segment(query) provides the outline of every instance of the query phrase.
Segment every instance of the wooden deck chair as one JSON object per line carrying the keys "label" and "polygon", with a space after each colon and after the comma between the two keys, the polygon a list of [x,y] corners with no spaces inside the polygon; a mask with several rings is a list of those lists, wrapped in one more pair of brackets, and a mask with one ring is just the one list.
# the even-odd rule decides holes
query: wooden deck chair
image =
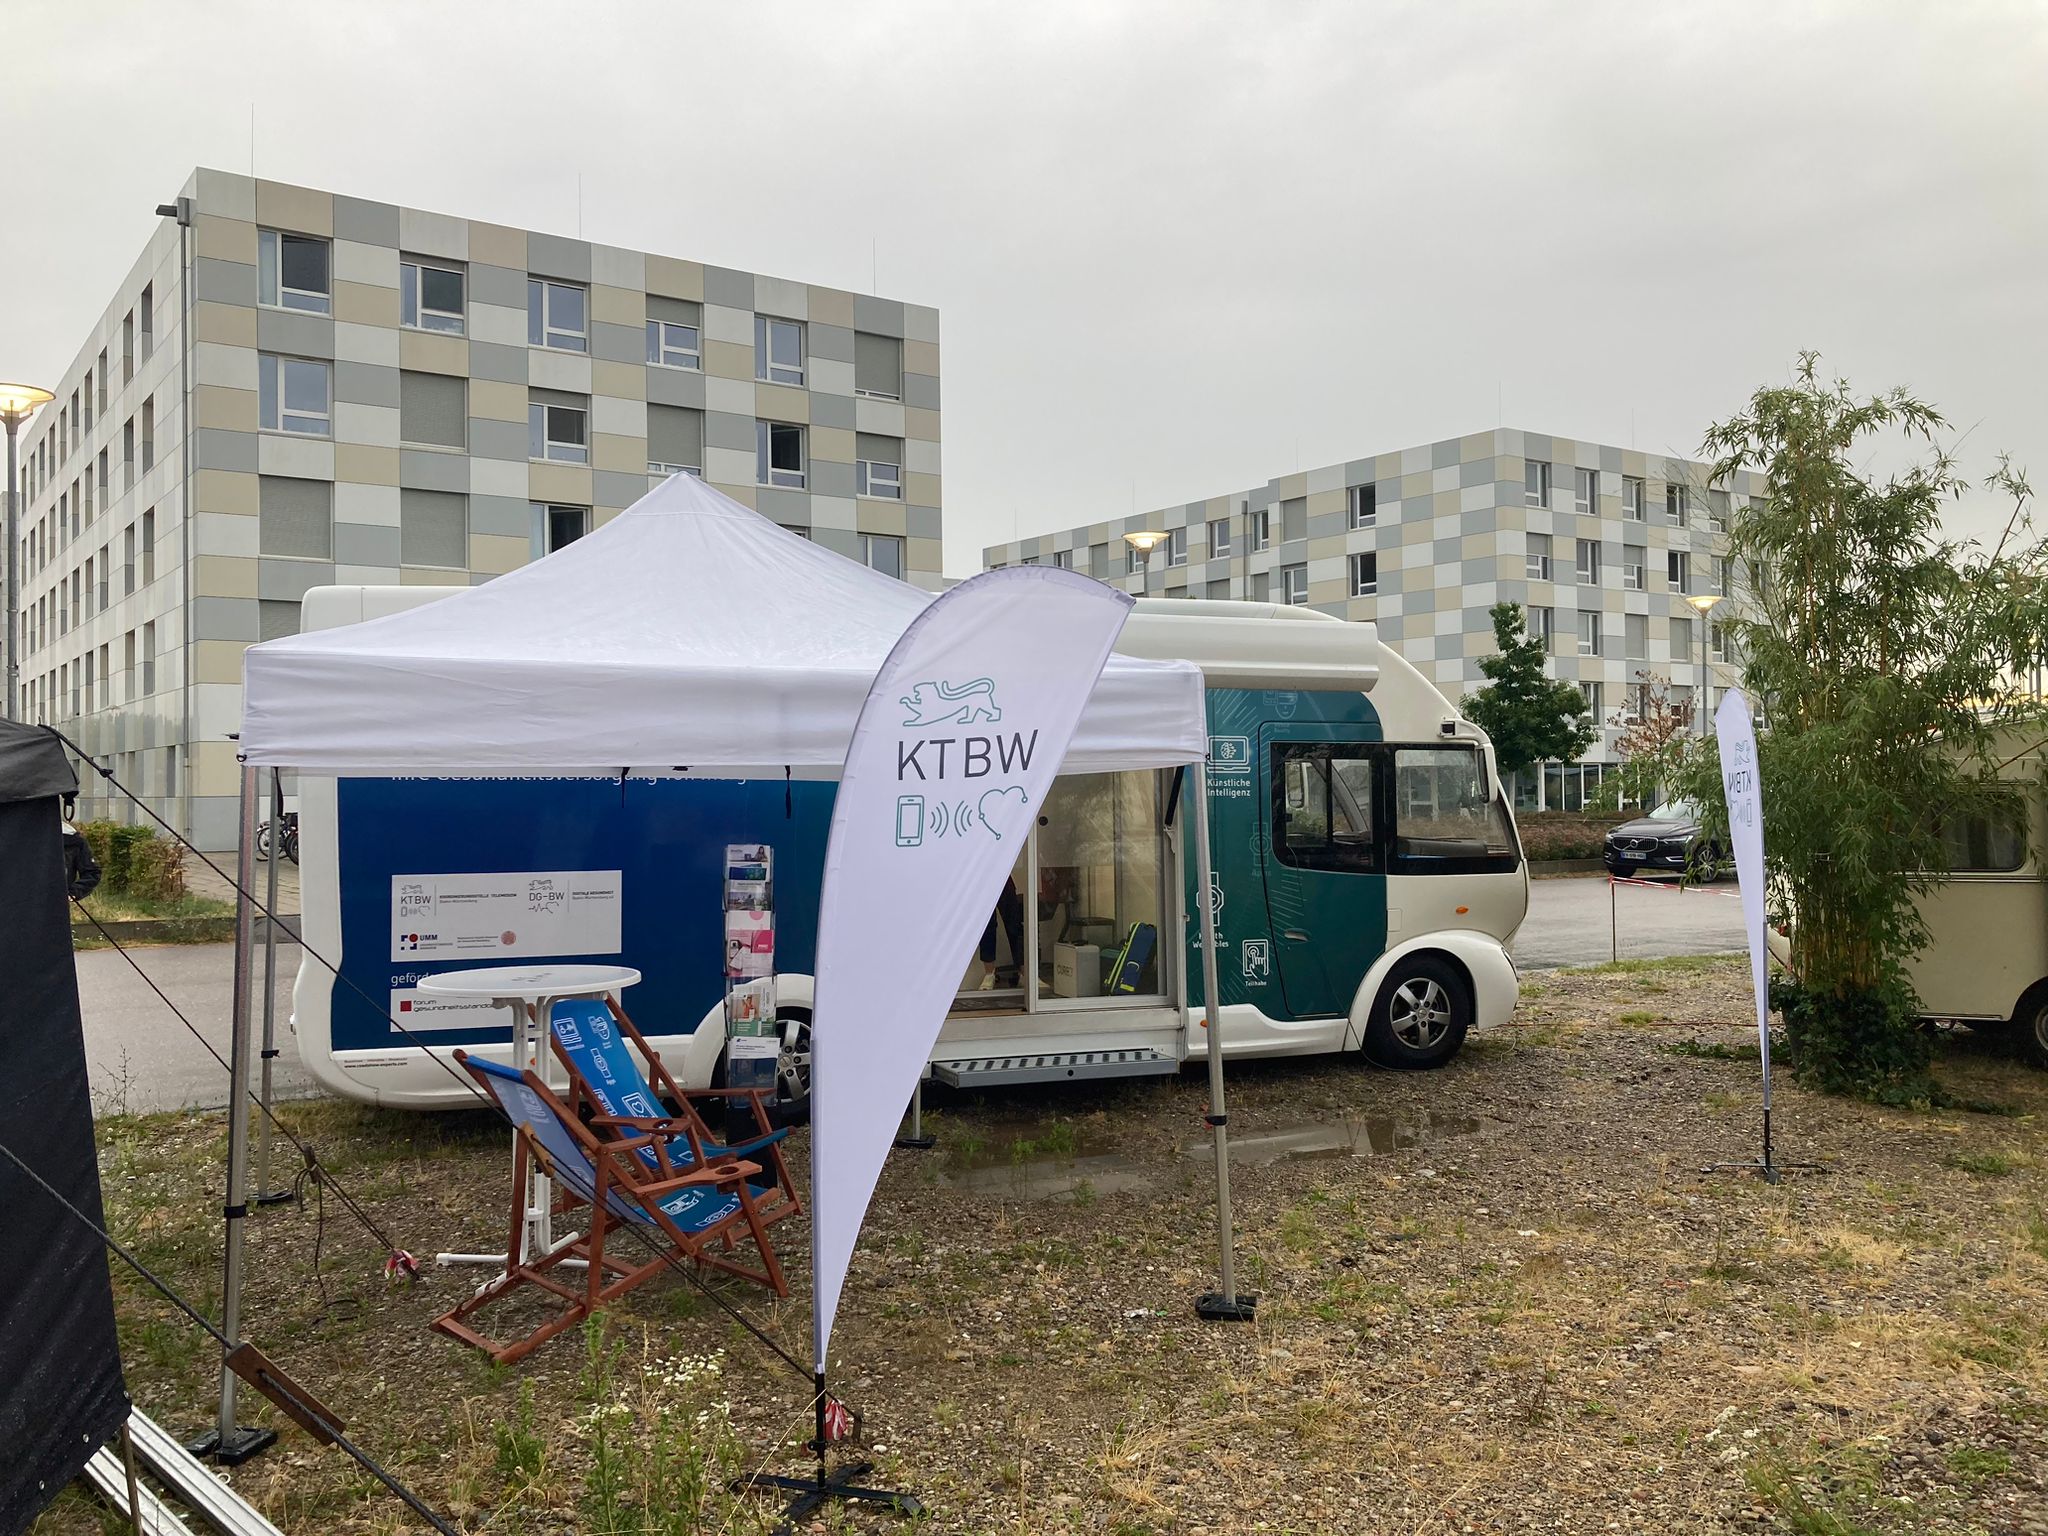
{"label": "wooden deck chair", "polygon": [[[759,1162],[763,1173],[752,1181],[763,1222],[769,1224],[800,1213],[802,1208],[780,1146],[789,1128],[772,1129],[764,1090],[682,1089],[625,1013],[608,999],[573,999],[554,1002],[548,1022],[552,1050],[569,1074],[571,1105],[590,1128],[603,1137],[632,1136],[647,1140],[635,1153],[648,1171],[662,1178],[705,1163],[718,1164],[737,1158]],[[751,1099],[758,1134],[729,1146],[713,1138],[696,1102]]]}
{"label": "wooden deck chair", "polygon": [[[735,1158],[660,1177],[635,1155],[653,1138],[625,1136],[607,1139],[592,1131],[534,1075],[457,1052],[454,1057],[497,1101],[518,1130],[506,1272],[431,1324],[433,1328],[487,1352],[499,1364],[515,1361],[664,1269],[676,1257],[766,1285],[781,1297],[788,1291],[750,1180],[762,1174],[761,1165]],[[563,1206],[588,1205],[588,1231],[541,1254],[521,1254],[529,1159],[555,1181]],[[522,1338],[501,1343],[470,1326],[482,1309],[528,1286],[546,1293],[560,1303],[551,1317]],[[646,1233],[652,1244],[607,1242],[608,1236],[630,1226]],[[759,1253],[760,1267],[750,1267],[736,1258],[736,1244],[749,1237]],[[561,1265],[573,1257],[588,1265],[579,1281]]]}

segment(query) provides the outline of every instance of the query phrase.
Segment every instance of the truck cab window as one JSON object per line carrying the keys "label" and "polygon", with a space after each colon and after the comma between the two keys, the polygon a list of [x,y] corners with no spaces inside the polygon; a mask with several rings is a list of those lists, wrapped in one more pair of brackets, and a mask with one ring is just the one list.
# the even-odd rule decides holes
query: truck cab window
{"label": "truck cab window", "polygon": [[1515,847],[1504,807],[1498,796],[1488,797],[1481,758],[1476,749],[1461,747],[1405,747],[1394,750],[1395,855],[1396,873],[1479,872],[1513,868]]}
{"label": "truck cab window", "polygon": [[1273,747],[1273,844],[1278,859],[1297,868],[1342,872],[1381,873],[1381,846],[1375,830],[1374,776],[1381,749],[1374,745],[1339,743],[1286,743]]}

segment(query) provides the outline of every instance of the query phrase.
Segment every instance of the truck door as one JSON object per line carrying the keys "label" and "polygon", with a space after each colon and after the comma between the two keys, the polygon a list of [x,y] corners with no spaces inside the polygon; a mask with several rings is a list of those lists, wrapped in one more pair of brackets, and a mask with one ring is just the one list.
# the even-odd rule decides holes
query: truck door
{"label": "truck door", "polygon": [[1386,850],[1390,787],[1386,751],[1371,728],[1299,721],[1268,723],[1260,729],[1261,775],[1268,821],[1264,876],[1274,952],[1289,1016],[1303,1018],[1346,1014],[1365,971],[1384,949],[1386,930]]}

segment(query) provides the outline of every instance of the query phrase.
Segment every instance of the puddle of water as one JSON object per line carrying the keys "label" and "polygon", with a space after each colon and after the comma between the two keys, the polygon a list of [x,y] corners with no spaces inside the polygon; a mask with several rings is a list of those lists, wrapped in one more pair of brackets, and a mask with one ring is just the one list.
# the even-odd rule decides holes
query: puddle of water
{"label": "puddle of water", "polygon": [[[1384,1156],[1447,1139],[1480,1133],[1485,1123],[1477,1116],[1419,1112],[1411,1114],[1373,1115],[1332,1122],[1312,1122],[1231,1136],[1230,1150],[1231,1163],[1261,1166],[1284,1160],[1360,1159]],[[1181,1155],[1197,1161],[1213,1161],[1213,1142],[1206,1138],[1184,1144]]]}
{"label": "puddle of water", "polygon": [[[1116,1150],[1114,1126],[1098,1122],[1056,1122],[1053,1128],[990,1126],[986,1133],[951,1130],[952,1147],[943,1138],[937,1155],[943,1163],[935,1181],[943,1188],[1030,1200],[1072,1196],[1085,1187],[1094,1195],[1146,1190],[1159,1172]],[[1304,1122],[1233,1136],[1230,1145],[1232,1164],[1262,1166],[1285,1160],[1358,1159],[1378,1157],[1484,1131],[1487,1123],[1478,1116],[1417,1112]],[[1178,1155],[1193,1164],[1213,1161],[1213,1143],[1206,1137],[1181,1144]]]}

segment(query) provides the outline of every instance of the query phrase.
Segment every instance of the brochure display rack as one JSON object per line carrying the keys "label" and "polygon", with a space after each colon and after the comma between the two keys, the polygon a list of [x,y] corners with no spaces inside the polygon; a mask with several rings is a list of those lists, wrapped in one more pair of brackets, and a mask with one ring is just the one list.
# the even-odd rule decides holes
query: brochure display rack
{"label": "brochure display rack", "polygon": [[[781,1043],[775,1004],[773,882],[773,849],[766,844],[726,845],[724,893],[726,1085],[735,1090],[774,1090]],[[753,1125],[746,1099],[727,1100],[728,1115],[738,1124]]]}

